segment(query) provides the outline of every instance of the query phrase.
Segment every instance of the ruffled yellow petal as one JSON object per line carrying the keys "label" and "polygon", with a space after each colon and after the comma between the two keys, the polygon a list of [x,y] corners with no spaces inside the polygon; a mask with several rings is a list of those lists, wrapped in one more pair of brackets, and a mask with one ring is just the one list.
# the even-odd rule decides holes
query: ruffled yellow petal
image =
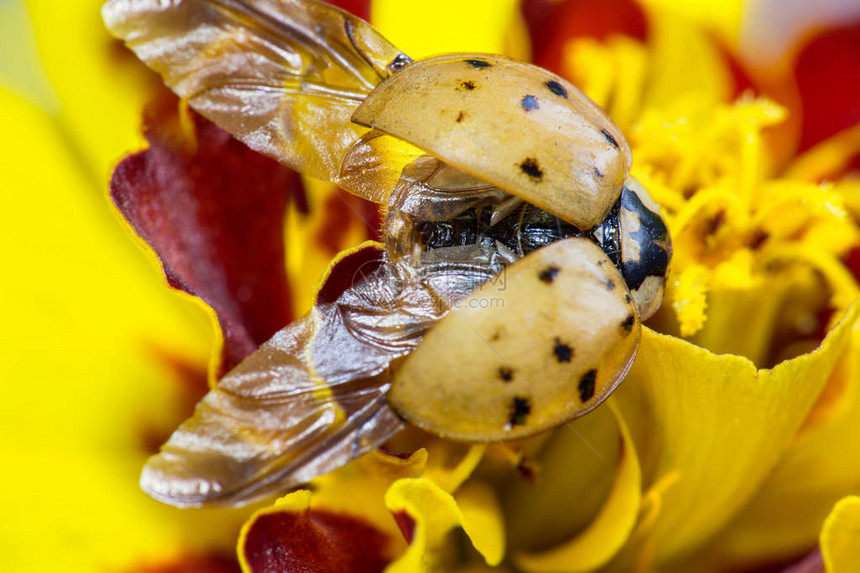
{"label": "ruffled yellow petal", "polygon": [[445,491],[451,493],[455,492],[471,475],[482,459],[487,448],[487,444],[456,444],[439,439],[432,441],[425,446],[429,454],[429,458],[426,470],[423,477],[428,478]]}
{"label": "ruffled yellow petal", "polygon": [[526,553],[515,557],[517,564],[525,571],[536,573],[575,573],[595,570],[610,560],[627,540],[636,521],[640,506],[641,473],[639,463],[629,430],[617,410],[612,406],[621,436],[621,451],[615,478],[612,488],[600,511],[588,528],[571,540],[549,550],[535,553]]}
{"label": "ruffled yellow petal", "polygon": [[701,554],[689,562],[688,570],[705,571],[737,568],[744,564],[777,562],[786,556],[802,554],[814,544],[822,523],[835,502],[848,491],[852,491],[860,481],[860,445],[856,442],[860,432],[860,350],[856,333],[852,343],[843,353],[824,389],[794,440],[789,444],[776,466],[753,499],[719,536],[715,538]]}
{"label": "ruffled yellow petal", "polygon": [[243,527],[239,536],[238,554],[243,573],[266,571],[352,571],[359,567],[374,571],[379,570],[395,556],[399,549],[398,536],[388,535],[374,527],[360,511],[337,511],[320,505],[309,490],[299,490],[284,496],[273,506],[257,511]]}
{"label": "ruffled yellow petal", "polygon": [[828,573],[851,573],[860,570],[860,524],[860,496],[849,496],[839,501],[825,521],[821,534],[821,544],[822,556]]}
{"label": "ruffled yellow petal", "polygon": [[859,308],[855,305],[816,351],[782,363],[770,370],[757,370],[749,360],[731,355],[717,356],[682,341],[648,330],[644,331],[639,356],[630,374],[615,395],[619,409],[630,427],[642,464],[646,491],[667,476],[676,474],[676,482],[660,495],[663,508],[637,542],[628,546],[614,563],[614,570],[626,570],[638,563],[660,564],[698,547],[730,521],[761,486],[809,412],[847,345]]}
{"label": "ruffled yellow petal", "polygon": [[[401,539],[400,532],[383,502],[385,493],[393,483],[401,479],[420,477],[424,472],[428,458],[426,450],[418,450],[405,459],[378,451],[373,451],[333,473],[314,480],[314,506],[341,513],[360,516],[382,531],[387,531],[394,537]],[[406,544],[397,544],[401,551]]]}
{"label": "ruffled yellow petal", "polygon": [[[449,533],[456,527],[462,527],[476,549],[490,566],[498,563],[503,553],[504,543],[500,516],[490,488],[475,489],[471,487],[466,490],[464,498],[469,509],[466,513],[460,509],[455,498],[427,479],[405,479],[394,483],[385,496],[386,505],[395,514],[405,512],[414,522],[411,542],[406,552],[386,569],[386,573],[413,573],[425,571],[447,571],[451,569],[450,561],[454,548],[447,543]],[[481,512],[473,503],[483,497]]]}
{"label": "ruffled yellow petal", "polygon": [[506,548],[504,521],[502,511],[494,489],[488,484],[478,481],[474,481],[464,484],[455,495],[455,499],[459,508],[463,515],[463,526],[474,546],[484,558],[487,564],[494,566],[499,564],[504,557]]}
{"label": "ruffled yellow petal", "polygon": [[[530,479],[523,479],[515,473],[504,491],[504,505],[512,553],[538,553],[564,544],[589,527],[612,492],[622,454],[622,442],[617,423],[609,408],[601,407],[584,416],[568,422],[549,434],[527,454],[533,470]],[[575,495],[576,503],[564,503],[559,500],[571,500]]]}

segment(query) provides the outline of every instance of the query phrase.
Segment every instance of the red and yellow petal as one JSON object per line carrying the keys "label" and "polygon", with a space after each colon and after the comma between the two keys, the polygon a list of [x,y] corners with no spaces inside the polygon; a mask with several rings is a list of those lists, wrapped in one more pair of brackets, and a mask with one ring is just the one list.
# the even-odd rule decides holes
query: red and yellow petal
{"label": "red and yellow petal", "polygon": [[391,558],[393,539],[366,521],[361,514],[349,514],[311,507],[312,495],[310,491],[300,490],[286,496],[275,505],[257,512],[243,528],[240,540],[240,559],[243,571],[258,573],[274,573],[286,571],[311,571],[323,573],[346,571],[361,573],[374,573],[382,571]]}
{"label": "red and yellow petal", "polygon": [[399,479],[418,477],[423,472],[427,458],[426,453],[420,450],[407,457],[398,457],[374,451],[330,475],[319,478],[313,482],[314,491],[301,490],[287,495],[273,506],[258,511],[243,528],[238,549],[243,568],[247,571],[281,571],[287,563],[313,571],[380,571],[404,551],[406,545],[397,522],[383,502],[385,491]]}
{"label": "red and yellow petal", "polygon": [[304,193],[298,176],[286,167],[251,150],[209,122],[183,107],[172,95],[148,107],[146,135],[151,144],[149,149],[126,158],[118,165],[111,181],[111,196],[121,213],[141,238],[159,256],[170,286],[201,299],[214,310],[224,338],[217,373],[225,373],[292,319],[292,314],[282,225],[289,205],[304,205]]}
{"label": "red and yellow petal", "polygon": [[498,565],[504,555],[505,544],[500,509],[493,490],[478,483],[466,486],[455,498],[426,478],[400,480],[394,483],[385,495],[386,505],[396,517],[409,544],[408,549],[386,569],[387,573],[440,572],[451,570],[457,562],[456,545],[450,538],[450,533],[456,528],[462,528],[486,563],[491,566]]}

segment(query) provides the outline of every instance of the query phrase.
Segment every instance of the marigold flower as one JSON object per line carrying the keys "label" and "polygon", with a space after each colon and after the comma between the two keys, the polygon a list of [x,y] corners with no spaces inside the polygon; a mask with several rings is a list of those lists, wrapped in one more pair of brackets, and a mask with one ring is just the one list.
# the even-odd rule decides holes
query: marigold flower
{"label": "marigold flower", "polygon": [[[161,90],[159,82],[101,29],[97,0],[57,6],[28,2],[41,58],[56,97],[57,107],[46,111],[0,88],[4,166],[4,251],[18,275],[3,286],[8,330],[2,368],[8,389],[2,441],[11,467],[0,480],[0,502],[7,510],[3,552],[13,571],[33,570],[34,558],[64,570],[183,571],[606,571],[774,571],[794,565],[837,573],[860,570],[860,339],[856,336],[860,269],[860,195],[856,177],[860,149],[860,118],[856,112],[860,19],[814,16],[826,29],[783,32],[792,38],[769,57],[753,53],[750,28],[770,2],[687,3],[670,0],[479,0],[468,2],[337,1],[371,22],[413,58],[451,50],[501,52],[532,60],[573,81],[612,116],[632,145],[634,175],[648,187],[664,210],[676,250],[663,309],[646,324],[635,365],[612,398],[589,414],[535,438],[508,444],[459,444],[408,428],[385,446],[272,502],[237,510],[176,510],[147,499],[135,487],[139,467],[207,387],[291,319],[308,309],[316,282],[338,251],[378,237],[377,207],[294,173],[238,143]],[[100,195],[110,168],[124,152],[145,146],[135,128],[146,103],[146,149],[121,161],[112,175],[111,199],[145,247],[145,257],[122,235]],[[159,265],[181,297],[171,296],[144,259]]]}

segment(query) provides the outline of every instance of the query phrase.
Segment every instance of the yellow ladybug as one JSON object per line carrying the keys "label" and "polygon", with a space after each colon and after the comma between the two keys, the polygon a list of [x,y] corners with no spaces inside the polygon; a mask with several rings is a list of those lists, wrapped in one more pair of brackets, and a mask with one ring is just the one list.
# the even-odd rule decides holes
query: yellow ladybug
{"label": "yellow ladybug", "polygon": [[387,206],[383,245],[365,245],[339,255],[331,272],[356,278],[346,287],[325,280],[311,312],[283,329],[225,376],[144,468],[140,484],[153,497],[175,505],[240,504],[290,488],[329,471],[382,444],[409,423],[448,438],[477,442],[521,438],[555,427],[596,407],[621,381],[635,357],[642,321],[659,307],[672,249],[659,208],[640,184],[628,175],[632,156],[623,135],[603,112],[573,85],[541,68],[495,55],[477,54],[444,55],[414,62],[363,21],[339,9],[314,0],[110,0],[102,10],[108,27],[196,110],[252,147],[306,174],[335,182],[354,194]]}

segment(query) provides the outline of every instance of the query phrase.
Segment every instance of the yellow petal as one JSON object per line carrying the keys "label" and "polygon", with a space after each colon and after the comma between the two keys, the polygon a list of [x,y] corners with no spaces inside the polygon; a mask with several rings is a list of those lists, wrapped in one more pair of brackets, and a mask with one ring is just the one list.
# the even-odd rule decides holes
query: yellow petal
{"label": "yellow petal", "polygon": [[113,166],[126,152],[144,147],[139,127],[141,108],[161,83],[155,74],[144,67],[140,62],[106,31],[100,15],[102,0],[71,0],[63,3],[46,0],[26,0],[33,23],[38,51],[48,77],[61,104],[54,112],[64,130],[78,147],[78,152],[88,168],[88,175],[96,182],[106,182]]}
{"label": "yellow petal", "polygon": [[0,2],[0,85],[38,105],[43,109],[49,109],[57,104],[56,100],[36,54],[34,39],[28,13],[22,2],[16,0]]}
{"label": "yellow petal", "polygon": [[505,554],[506,545],[503,514],[494,489],[487,484],[476,481],[467,483],[457,491],[455,498],[458,506],[463,515],[463,525],[464,529],[470,537],[473,544],[479,551],[488,565],[495,566],[501,562]]}
{"label": "yellow petal", "polygon": [[440,439],[428,444],[429,457],[428,466],[423,476],[431,480],[447,492],[454,493],[470,476],[482,459],[487,447],[487,444],[456,444]]}
{"label": "yellow petal", "polygon": [[776,466],[753,499],[722,533],[709,543],[705,552],[687,564],[688,570],[707,571],[705,563],[717,569],[730,570],[758,563],[773,563],[804,552],[814,544],[822,523],[835,502],[849,492],[856,491],[856,485],[860,480],[860,369],[860,343],[855,335],[852,345],[845,350],[828,383],[797,436],[787,448]]}
{"label": "yellow petal", "polygon": [[630,427],[642,464],[646,487],[671,474],[677,474],[677,482],[662,494],[662,510],[641,542],[629,545],[613,566],[623,569],[645,558],[658,564],[698,547],[725,525],[755,494],[806,417],[848,342],[859,309],[856,304],[816,351],[782,363],[770,370],[757,370],[749,360],[731,355],[717,356],[683,341],[646,330],[643,334],[639,356],[630,374],[615,394],[620,411]]}
{"label": "yellow petal", "polygon": [[695,26],[673,10],[654,7],[649,11],[653,14],[649,21],[652,25],[651,39],[652,49],[650,76],[645,99],[646,107],[659,108],[682,97],[693,97],[714,103],[726,100],[732,91],[732,80],[719,52],[704,30]]}
{"label": "yellow petal", "polygon": [[708,320],[703,327],[690,341],[717,354],[733,354],[747,358],[759,366],[771,365],[780,359],[789,358],[795,355],[777,356],[786,349],[777,346],[779,340],[774,337],[782,329],[787,330],[804,329],[804,334],[811,337],[815,333],[810,331],[819,325],[815,314],[826,303],[826,294],[817,275],[805,267],[789,269],[767,281],[758,278],[748,289],[714,288],[708,292]]}
{"label": "yellow petal", "polygon": [[92,571],[100,567],[122,568],[142,560],[156,561],[184,551],[219,547],[234,534],[246,512],[181,512],[148,499],[136,486],[140,468],[147,454],[142,446],[144,431],[166,432],[181,419],[179,378],[158,355],[166,350],[185,361],[206,367],[212,330],[203,312],[169,290],[158,265],[133,244],[113,213],[103,191],[94,187],[50,118],[30,104],[0,89],[0,156],[4,157],[0,179],[0,244],[6,273],[0,287],[0,305],[4,326],[0,339],[0,377],[5,395],[0,406],[0,443],[6,470],[0,473],[0,512],[15,519],[2,519],[3,571],[32,571],[34,558],[69,571]]}
{"label": "yellow petal", "polygon": [[506,41],[506,31],[517,22],[517,0],[474,0],[467,2],[459,0],[413,0],[407,3],[400,0],[374,0],[371,5],[371,21],[385,37],[411,57],[416,59],[447,52],[472,52],[503,53],[508,45]]}
{"label": "yellow petal", "polygon": [[[455,499],[429,480],[420,478],[399,480],[392,485],[385,497],[386,504],[393,514],[405,513],[415,522],[411,542],[406,552],[386,569],[386,573],[414,573],[424,571],[449,571],[452,547],[446,545],[449,532],[456,527],[462,527],[471,540],[476,549],[490,565],[498,563],[504,548],[503,534],[495,503],[488,496],[493,495],[489,489],[467,490],[466,496],[470,509],[466,515],[459,507]],[[473,502],[483,499],[480,513]]]}
{"label": "yellow petal", "polygon": [[[599,407],[589,414],[568,422],[544,437],[545,442],[536,446],[527,459],[535,469],[533,479],[515,479],[505,489],[504,504],[511,548],[514,553],[536,553],[561,545],[575,537],[592,523],[610,496],[622,456],[622,444],[617,423],[609,408]],[[576,503],[572,504],[559,502],[571,498],[575,491]]]}
{"label": "yellow petal", "polygon": [[839,501],[825,521],[821,534],[821,550],[827,573],[851,573],[860,570],[860,514],[860,496],[849,496]]}
{"label": "yellow petal", "polygon": [[564,46],[562,75],[568,78],[600,106],[604,108],[616,124],[624,131],[631,125],[640,111],[642,103],[642,94],[648,72],[649,61],[647,48],[640,42],[629,37],[618,35],[599,41],[589,37],[578,38],[568,42]]}
{"label": "yellow petal", "polygon": [[745,4],[745,0],[642,0],[643,4],[650,8],[657,8],[674,11],[688,19],[718,32],[726,42],[733,44],[740,32],[741,20]]}
{"label": "yellow petal", "polygon": [[[331,474],[318,478],[312,482],[314,486],[314,506],[341,513],[360,516],[380,530],[388,532],[395,539],[402,540],[401,534],[384,502],[386,491],[398,480],[408,478],[417,478],[423,474],[428,460],[427,452],[421,448],[405,459],[378,451],[373,451]],[[397,543],[398,552],[405,549],[405,543]]]}
{"label": "yellow petal", "polygon": [[556,573],[593,571],[610,560],[626,541],[632,530],[639,512],[641,479],[639,462],[630,433],[623,419],[615,408],[610,405],[617,421],[621,437],[620,458],[612,490],[600,511],[588,528],[568,542],[543,552],[519,555],[515,559],[519,566],[526,571],[537,573]]}

